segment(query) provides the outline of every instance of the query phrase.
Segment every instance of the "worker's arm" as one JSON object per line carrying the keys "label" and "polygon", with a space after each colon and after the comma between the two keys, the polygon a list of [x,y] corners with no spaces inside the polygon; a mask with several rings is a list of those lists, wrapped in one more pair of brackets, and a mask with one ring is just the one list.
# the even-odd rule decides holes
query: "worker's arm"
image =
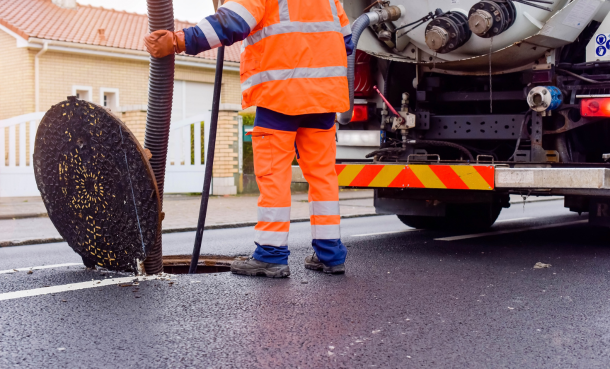
{"label": "worker's arm", "polygon": [[184,29],[185,39],[186,53],[192,55],[196,55],[201,52],[224,45],[228,46],[234,43],[245,39],[262,19],[265,11],[264,1],[258,0],[235,0],[229,1],[222,5],[215,14],[205,18],[195,26]]}
{"label": "worker's arm", "polygon": [[191,55],[196,55],[204,51],[224,45],[228,46],[238,41],[245,39],[262,19],[265,13],[264,0],[229,0],[219,8],[216,13],[205,18],[196,25],[176,32],[164,30],[155,31],[145,37],[145,45],[150,54],[155,57],[163,57],[171,54],[185,52]]}
{"label": "worker's arm", "polygon": [[338,15],[340,20],[341,28],[341,33],[343,34],[346,50],[348,56],[352,54],[354,50],[354,45],[352,41],[352,34],[350,25],[349,20],[341,4],[338,0],[334,0],[336,5]]}

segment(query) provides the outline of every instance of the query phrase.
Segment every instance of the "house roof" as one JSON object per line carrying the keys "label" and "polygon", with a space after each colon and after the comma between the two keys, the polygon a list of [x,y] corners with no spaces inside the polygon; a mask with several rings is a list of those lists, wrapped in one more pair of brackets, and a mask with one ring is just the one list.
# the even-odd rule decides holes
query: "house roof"
{"label": "house roof", "polygon": [[[57,6],[50,0],[1,0],[0,5],[0,24],[27,40],[31,37],[43,39],[134,50],[146,51],[143,38],[148,32],[148,19],[147,15],[83,5],[78,5],[77,9],[68,9]],[[240,45],[237,43],[225,49],[225,61],[239,62]],[[218,52],[214,49],[196,55],[200,58],[215,60]],[[181,29],[195,25],[188,22],[175,20],[175,29]]]}

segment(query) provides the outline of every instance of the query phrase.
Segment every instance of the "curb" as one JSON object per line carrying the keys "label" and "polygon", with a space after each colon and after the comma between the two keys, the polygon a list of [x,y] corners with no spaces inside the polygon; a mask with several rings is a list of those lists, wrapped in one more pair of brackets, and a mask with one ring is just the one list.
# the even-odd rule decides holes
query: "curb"
{"label": "curb", "polygon": [[[6,247],[19,246],[50,243],[65,242],[64,238],[44,238],[40,239],[32,239],[8,241],[0,241],[0,247]],[[210,230],[223,229],[238,228],[254,226],[258,222],[244,222],[240,223],[217,224],[204,227],[204,230]],[[163,229],[162,234],[186,232],[196,231],[198,227],[185,227],[183,228],[177,228]],[[367,213],[363,214],[360,214],[341,216],[341,219],[347,219],[364,217],[388,215],[388,214]],[[301,218],[297,219],[293,219],[289,222],[293,223],[308,222],[310,218]]]}
{"label": "curb", "polygon": [[7,220],[24,219],[33,218],[48,217],[48,213],[26,213],[22,214],[18,214],[10,215],[12,214],[4,215],[0,215],[0,220]]}
{"label": "curb", "polygon": [[[39,218],[41,217],[48,218],[48,213],[25,213],[23,214],[14,214],[0,215],[0,220],[14,220],[18,219]],[[563,196],[559,198],[551,196],[551,198],[539,197],[534,197],[530,199],[513,201],[509,202],[512,204],[521,203],[553,201],[562,200]],[[209,230],[210,229],[221,229],[217,226],[221,226],[221,228],[232,228],[256,224],[256,222],[250,222],[248,223],[234,223],[238,225],[234,226],[216,225],[210,226]],[[340,201],[371,199],[371,197],[358,197],[356,198],[340,199]],[[180,230],[178,231],[168,230],[168,233],[176,232],[180,232],[184,229],[189,230],[194,230],[197,228],[176,228]],[[308,200],[295,200],[301,202],[308,202]],[[302,220],[290,220],[297,222]],[[349,217],[354,217],[352,216],[346,216]],[[207,231],[208,227],[205,228]],[[245,224],[247,225],[240,225]]]}
{"label": "curb", "polygon": [[[32,239],[8,241],[0,241],[0,247],[6,247],[19,246],[50,243],[65,242],[64,238],[43,238],[39,239]],[[254,226],[258,222],[243,222],[239,223],[231,223],[210,225],[204,227],[204,230],[210,230],[223,229],[238,228]],[[184,227],[182,228],[177,228],[163,229],[162,234],[189,232],[196,231],[197,227]],[[516,201],[510,203],[513,204],[530,203],[537,202],[558,201],[563,199],[555,198],[537,198],[534,200]],[[360,214],[341,216],[341,219],[345,219],[365,217],[387,215],[389,214],[365,213],[364,214]],[[308,222],[310,218],[301,218],[299,219],[292,219],[290,223]],[[22,219],[27,217],[25,216],[31,214],[25,214],[21,218],[13,217],[8,219]],[[47,214],[39,214],[35,217],[43,217]]]}
{"label": "curb", "polygon": [[44,244],[49,243],[64,242],[64,238],[45,238],[41,239],[29,239],[25,240],[5,241],[1,241],[0,244],[0,248],[3,247],[19,246],[37,244]]}

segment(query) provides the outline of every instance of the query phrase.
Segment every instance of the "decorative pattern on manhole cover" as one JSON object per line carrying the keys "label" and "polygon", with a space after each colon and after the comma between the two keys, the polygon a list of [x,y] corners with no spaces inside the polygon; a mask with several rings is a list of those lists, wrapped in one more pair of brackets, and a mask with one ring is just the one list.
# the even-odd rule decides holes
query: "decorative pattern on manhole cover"
{"label": "decorative pattern on manhole cover", "polygon": [[34,154],[34,164],[36,181],[51,220],[61,235],[76,252],[81,255],[85,264],[90,267],[96,265],[114,270],[137,271],[138,260],[143,261],[152,247],[160,228],[160,202],[155,179],[144,150],[133,135],[121,121],[102,107],[70,96],[67,101],[55,105],[46,113],[37,131]]}

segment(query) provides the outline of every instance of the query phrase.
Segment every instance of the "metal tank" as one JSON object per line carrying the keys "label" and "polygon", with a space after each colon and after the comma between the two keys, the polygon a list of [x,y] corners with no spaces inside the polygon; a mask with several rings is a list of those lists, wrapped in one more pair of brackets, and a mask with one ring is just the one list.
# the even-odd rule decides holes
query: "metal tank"
{"label": "metal tank", "polygon": [[387,2],[374,2],[366,0],[345,0],[344,5],[346,12],[352,21],[362,15],[364,11],[387,5],[402,6],[405,10],[397,20],[380,24],[365,31],[360,40],[358,48],[372,55],[391,60],[431,65],[436,72],[455,74],[488,74],[491,63],[492,73],[504,73],[525,69],[544,57],[549,48],[556,48],[574,42],[586,25],[592,20],[602,21],[610,8],[610,3],[597,0],[537,0],[520,2],[507,0],[398,0]]}

